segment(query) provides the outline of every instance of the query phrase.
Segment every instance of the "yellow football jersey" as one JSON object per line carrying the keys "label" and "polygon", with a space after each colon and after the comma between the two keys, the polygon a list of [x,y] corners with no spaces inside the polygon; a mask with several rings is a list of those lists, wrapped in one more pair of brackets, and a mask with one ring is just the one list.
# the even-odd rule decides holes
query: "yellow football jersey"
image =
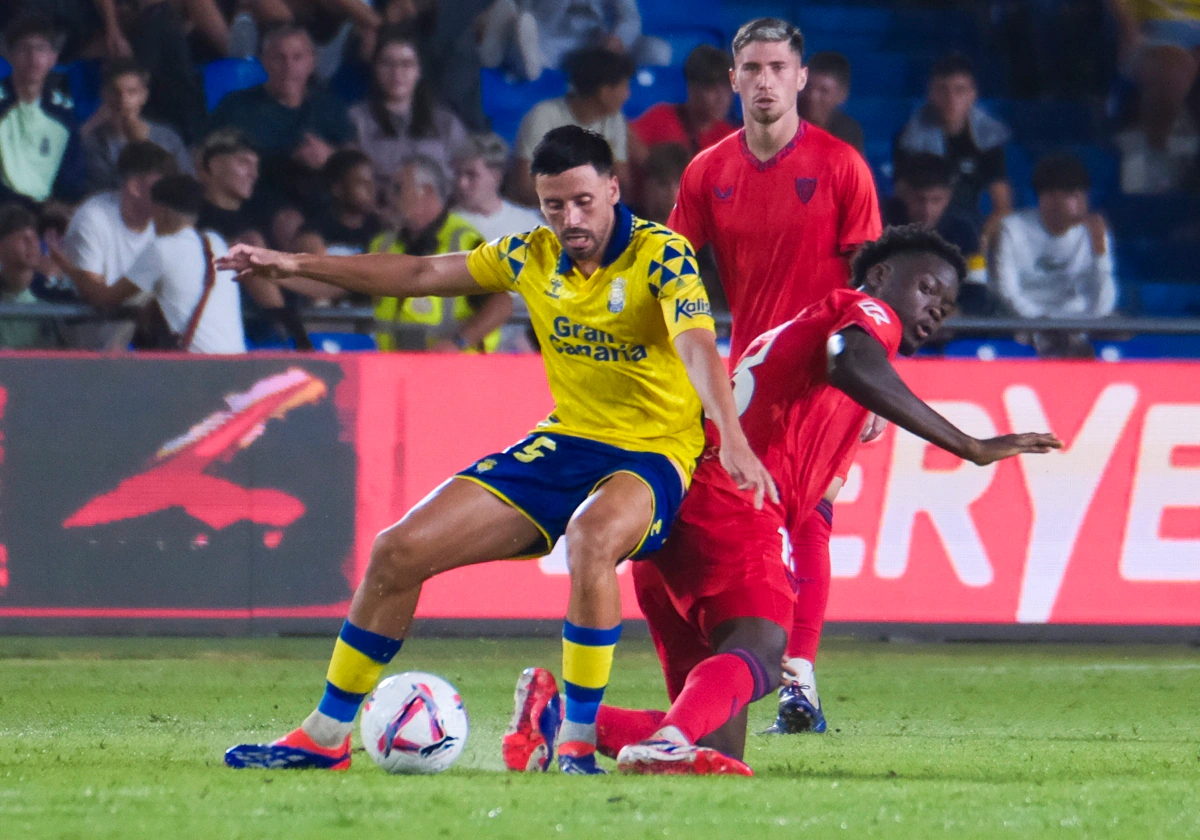
{"label": "yellow football jersey", "polygon": [[525,299],[540,346],[556,410],[536,429],[582,437],[631,450],[661,453],[674,460],[689,477],[704,444],[700,402],[672,342],[675,336],[691,328],[714,329],[711,311],[692,247],[687,240],[661,225],[634,217],[625,207],[617,206],[616,225],[598,271],[585,278],[562,249],[554,232],[545,226],[480,246],[469,255],[468,267],[475,280],[488,291],[516,291]]}

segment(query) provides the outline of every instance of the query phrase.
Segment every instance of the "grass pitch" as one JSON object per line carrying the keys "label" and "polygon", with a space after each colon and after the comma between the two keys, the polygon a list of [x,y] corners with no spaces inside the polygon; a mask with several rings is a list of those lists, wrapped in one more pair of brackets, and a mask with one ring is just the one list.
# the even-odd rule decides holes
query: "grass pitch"
{"label": "grass pitch", "polygon": [[[559,644],[549,640],[412,640],[395,664],[440,673],[458,686],[472,718],[472,733],[464,756],[450,772],[436,777],[388,777],[359,750],[350,773],[228,771],[220,760],[227,745],[278,736],[309,712],[320,693],[330,640],[59,640],[0,638],[0,838],[522,838],[575,838],[1006,837],[1200,837],[1200,656],[1186,648],[961,645],[951,646],[885,645],[833,641],[824,649],[819,678],[831,728],[826,736],[751,737],[746,756],[758,774],[755,779],[525,776],[502,772],[498,743],[510,711],[512,686],[522,666],[538,663],[558,672]],[[658,706],[664,699],[660,673],[648,643],[627,639],[619,647],[609,699],[621,705]],[[774,704],[766,699],[750,712],[754,730],[767,726]]]}

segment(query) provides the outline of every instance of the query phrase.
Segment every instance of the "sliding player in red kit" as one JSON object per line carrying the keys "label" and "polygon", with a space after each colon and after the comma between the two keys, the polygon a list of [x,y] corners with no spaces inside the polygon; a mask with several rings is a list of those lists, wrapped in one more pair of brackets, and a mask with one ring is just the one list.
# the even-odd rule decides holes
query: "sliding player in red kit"
{"label": "sliding player in red kit", "polygon": [[[776,687],[793,613],[790,531],[802,522],[830,482],[840,461],[855,449],[869,410],[966,460],[982,465],[1023,453],[1046,452],[1062,445],[1052,434],[1023,434],[978,440],[961,432],[913,394],[889,363],[897,351],[910,355],[935,332],[952,307],[966,270],[961,254],[935,233],[912,226],[892,229],[862,249],[854,264],[855,289],[836,290],[786,323],[754,340],[741,359],[732,380],[741,424],[753,449],[777,481],[779,502],[763,502],[743,492],[721,471],[715,455],[720,434],[708,423],[705,450],[665,547],[633,565],[635,589],[662,664],[672,705],[667,712],[601,706],[597,719],[598,749],[627,772],[661,774],[753,774],[743,761],[747,706]],[[553,750],[556,683],[545,669],[529,669],[518,684],[512,737],[547,756]]]}
{"label": "sliding player in red kit", "polygon": [[[669,227],[687,237],[697,249],[711,243],[733,319],[731,359],[738,359],[755,337],[787,321],[834,290],[848,288],[850,257],[862,244],[880,237],[881,223],[877,196],[869,167],[854,148],[800,118],[795,103],[808,78],[802,63],[803,37],[795,26],[769,17],[744,24],[733,40],[732,86],[742,99],[746,128],[699,154],[685,171]],[[803,521],[791,531],[798,589],[796,612],[788,650],[789,683],[782,688],[775,732],[825,731],[826,724],[817,692],[813,669],[829,594],[832,504],[850,468],[852,455],[836,469],[831,484]]]}

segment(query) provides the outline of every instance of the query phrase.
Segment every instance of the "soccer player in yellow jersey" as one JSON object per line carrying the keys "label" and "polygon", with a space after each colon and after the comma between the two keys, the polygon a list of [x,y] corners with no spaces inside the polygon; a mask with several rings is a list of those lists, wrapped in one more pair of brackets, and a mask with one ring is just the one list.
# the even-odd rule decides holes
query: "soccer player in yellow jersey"
{"label": "soccer player in yellow jersey", "polygon": [[[227,750],[225,762],[233,767],[309,767],[345,769],[350,763],[350,733],[357,710],[408,632],[423,582],[443,571],[491,560],[544,554],[564,534],[572,585],[562,638],[566,706],[558,751],[560,770],[577,774],[602,773],[595,760],[595,717],[608,679],[620,628],[619,561],[662,546],[703,445],[701,409],[721,430],[720,462],[743,490],[777,499],[775,486],[742,433],[725,368],[717,354],[710,310],[691,245],[663,226],[635,218],[621,204],[611,149],[601,136],[574,125],[549,131],[535,151],[531,165],[546,227],[500,239],[471,252],[429,257],[384,254],[338,257],[294,255],[237,245],[218,266],[286,285],[290,276],[318,280],[375,296],[454,296],[514,290],[524,296],[541,348],[556,409],[527,438],[455,475],[375,540],[367,570],[334,649],[321,702],[300,728],[270,744],[244,744]],[[553,747],[527,748],[529,714],[523,714],[504,739],[506,764],[545,770]],[[517,695],[535,696],[523,682]]]}

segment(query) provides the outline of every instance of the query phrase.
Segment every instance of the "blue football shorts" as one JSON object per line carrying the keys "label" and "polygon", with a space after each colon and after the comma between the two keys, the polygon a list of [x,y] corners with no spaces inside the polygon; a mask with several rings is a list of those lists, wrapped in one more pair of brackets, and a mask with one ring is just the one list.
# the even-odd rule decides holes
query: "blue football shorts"
{"label": "blue football shorts", "polygon": [[618,473],[632,474],[645,483],[652,493],[654,508],[646,533],[631,556],[635,558],[658,550],[666,539],[684,494],[681,476],[671,460],[662,454],[633,451],[570,435],[538,433],[531,435],[503,451],[483,458],[455,476],[477,483],[528,517],[543,534],[546,554],[565,530],[576,509],[609,478]]}

